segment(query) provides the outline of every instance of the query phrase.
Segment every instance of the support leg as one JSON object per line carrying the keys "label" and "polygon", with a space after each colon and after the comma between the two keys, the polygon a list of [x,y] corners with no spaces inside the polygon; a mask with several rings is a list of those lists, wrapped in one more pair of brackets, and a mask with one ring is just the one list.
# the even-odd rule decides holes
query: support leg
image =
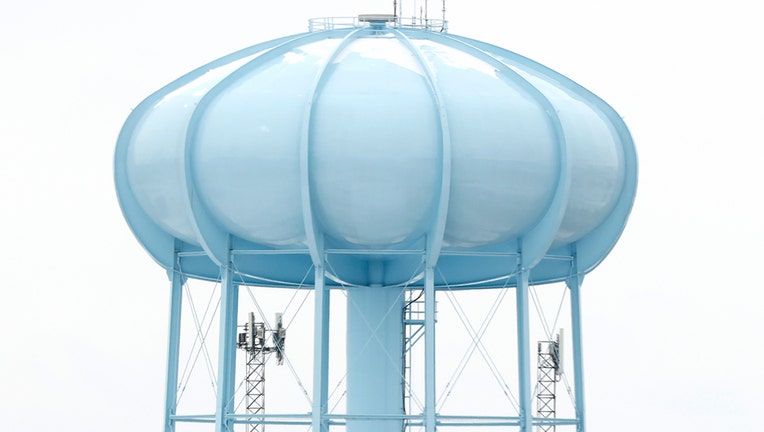
{"label": "support leg", "polygon": [[435,362],[435,300],[434,277],[434,268],[428,266],[425,271],[425,399],[424,416],[425,432],[435,432],[436,428],[436,385]]}
{"label": "support leg", "polygon": [[577,432],[585,432],[585,416],[583,362],[581,328],[581,316],[580,289],[582,276],[578,274],[577,266],[575,266],[574,275],[568,279],[567,284],[570,290],[571,304],[572,343],[574,374],[575,400],[575,406],[577,425]]}
{"label": "support leg", "polygon": [[231,432],[233,428],[232,421],[226,416],[232,413],[235,405],[234,397],[235,383],[235,371],[238,301],[238,285],[233,282],[233,275],[230,265],[223,272],[221,283],[220,333],[219,345],[216,412],[215,417],[215,432]]}
{"label": "support leg", "polygon": [[329,335],[330,300],[329,290],[325,285],[324,268],[317,266],[315,270],[314,294],[315,300],[314,327],[314,357],[312,415],[312,432],[328,432],[328,420],[326,419],[328,400]]}
{"label": "support leg", "polygon": [[529,308],[528,304],[529,296],[529,270],[523,268],[517,276],[516,298],[518,361],[519,399],[519,414],[521,427],[520,432],[532,432],[532,408],[530,374],[530,356],[529,333]]}
{"label": "support leg", "polygon": [[179,270],[177,253],[174,260],[175,264],[170,275],[171,281],[170,314],[169,333],[167,375],[166,386],[166,403],[164,428],[165,432],[175,432],[175,422],[171,417],[176,414],[178,379],[180,332],[182,301],[182,290],[184,282],[183,277]]}

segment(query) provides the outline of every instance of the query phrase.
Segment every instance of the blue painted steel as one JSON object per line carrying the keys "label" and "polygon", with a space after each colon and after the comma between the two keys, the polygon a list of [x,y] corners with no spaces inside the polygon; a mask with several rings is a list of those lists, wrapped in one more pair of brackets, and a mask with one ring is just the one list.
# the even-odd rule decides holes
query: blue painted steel
{"label": "blue painted steel", "polygon": [[576,428],[577,432],[585,432],[585,410],[584,387],[583,364],[581,314],[581,310],[580,289],[583,276],[579,271],[577,261],[577,257],[574,257],[572,275],[567,281],[567,285],[570,291],[572,336],[572,345],[574,369],[575,402],[576,422]]}
{"label": "blue painted steel", "polygon": [[[402,398],[403,392],[403,323],[401,318],[404,298],[403,288],[381,288],[373,284],[368,287],[351,287],[347,289],[347,412],[348,416],[400,416],[404,415]],[[399,419],[356,420],[348,418],[347,422],[348,430],[359,432],[401,431],[404,423]]]}
{"label": "blue painted steel", "polygon": [[313,431],[321,432],[328,431],[328,421],[326,416],[328,411],[328,386],[329,354],[330,292],[325,283],[323,266],[315,266],[314,297],[314,345],[312,413],[311,422]]}
{"label": "blue painted steel", "polygon": [[554,187],[554,195],[545,213],[539,219],[535,226],[522,237],[522,247],[523,251],[521,266],[528,268],[532,268],[542,260],[554,241],[561,224],[569,198],[570,184],[570,168],[571,162],[567,154],[564,131],[559,117],[552,102],[547,99],[543,93],[524,79],[508,65],[498,60],[489,54],[480,50],[463,40],[453,38],[446,40],[450,47],[468,52],[475,57],[496,68],[497,74],[501,76],[506,80],[515,83],[520,91],[528,97],[532,98],[538,107],[542,108],[547,118],[547,126],[556,146],[552,151],[556,154],[558,170],[557,181]]}
{"label": "blue painted steel", "polygon": [[440,187],[437,192],[436,211],[426,236],[426,267],[435,267],[442,249],[445,235],[451,185],[451,162],[452,158],[451,145],[451,138],[447,110],[444,104],[442,95],[437,84],[435,74],[422,53],[414,46],[409,38],[399,31],[393,32],[402,43],[415,57],[426,79],[427,87],[431,94],[432,102],[438,114],[437,122],[439,131],[438,143],[441,145],[438,154],[439,163],[438,163],[440,182]]}
{"label": "blue painted steel", "polygon": [[[128,178],[128,163],[137,131],[146,127],[145,120],[150,115],[155,116],[156,106],[165,98],[183,88],[187,88],[191,83],[209,76],[214,71],[266,51],[278,44],[295,37],[289,37],[266,42],[236,52],[194,70],[149,96],[134,109],[124,125],[118,137],[115,155],[115,183],[122,212],[128,224],[141,244],[158,263],[168,270],[173,266],[173,255],[175,239],[180,237],[167,230],[167,227],[160,225],[145,212],[144,205],[138,201]],[[166,149],[160,145],[155,151],[160,152],[153,158],[162,159],[166,154]],[[178,122],[176,117],[161,119],[165,127]],[[163,183],[165,173],[160,172],[158,180]],[[166,141],[177,145],[177,133],[175,139]],[[159,167],[161,171],[167,167]],[[166,193],[166,189],[160,188]]]}
{"label": "blue painted steel", "polygon": [[517,277],[516,298],[517,342],[518,370],[519,394],[518,393],[520,425],[521,432],[532,432],[532,399],[530,379],[530,350],[529,327],[529,270],[526,268],[521,268]]}
{"label": "blue painted steel", "polygon": [[[522,56],[477,40],[378,21],[367,27],[355,20],[346,28],[325,22],[328,30],[286,37],[247,48],[197,69],[147,97],[129,116],[119,136],[115,157],[115,181],[122,212],[138,240],[173,279],[165,432],[173,431],[175,422],[214,422],[219,432],[237,423],[311,424],[314,431],[326,431],[333,425],[346,425],[348,432],[400,430],[402,420],[431,432],[438,426],[491,424],[521,427],[522,432],[552,420],[532,419],[527,285],[566,281],[571,292],[576,419],[554,419],[557,425],[577,424],[579,432],[584,430],[583,372],[581,346],[580,289],[582,278],[605,258],[623,231],[637,190],[637,159],[631,136],[618,114],[602,100],[565,77]],[[520,417],[455,417],[436,414],[435,295],[447,285],[452,290],[516,285]],[[315,335],[312,413],[241,417],[232,412],[237,298],[237,283],[315,289]],[[219,282],[223,285],[216,413],[212,415],[174,415],[182,281],[185,276]],[[404,288],[425,290],[424,374],[425,397],[423,414],[402,413],[400,366],[386,370],[388,355],[400,355],[401,313],[392,318],[383,313]],[[328,414],[328,395],[330,288],[349,288],[348,357],[348,414]],[[371,370],[379,370],[378,381],[366,389],[358,385]],[[360,367],[352,366],[353,356],[368,349]],[[378,333],[364,321],[381,322]]]}
{"label": "blue painted steel", "polygon": [[299,145],[300,188],[302,216],[305,229],[306,241],[314,265],[319,265],[322,261],[323,242],[324,238],[322,233],[316,228],[317,224],[315,214],[312,207],[312,191],[313,187],[310,175],[310,156],[313,128],[315,124],[314,115],[314,108],[319,94],[323,89],[327,67],[334,62],[336,58],[362,30],[358,29],[346,35],[339,46],[335,47],[333,52],[324,59],[310,89],[311,98],[305,109],[304,117]]}
{"label": "blue painted steel", "polygon": [[[189,248],[205,250],[209,263],[199,259],[183,267],[190,276],[214,280],[227,238],[249,251],[306,250],[312,263],[319,261],[320,249],[389,251],[385,285],[406,283],[418,258],[396,255],[399,250],[430,251],[428,265],[438,264],[453,286],[470,283],[472,288],[504,284],[491,282],[507,274],[507,262],[457,257],[457,251],[512,253],[523,242],[525,266],[534,269],[534,283],[564,281],[569,270],[548,255],[568,255],[575,244],[583,273],[592,270],[611,249],[623,229],[634,198],[636,183],[636,157],[630,135],[620,118],[606,103],[566,78],[519,55],[479,41],[430,31],[380,28],[340,29],[294,36],[247,49],[195,71],[149,97],[130,115],[119,138],[115,162],[115,179],[122,209],[134,232],[154,258],[168,270],[172,265],[171,245],[176,238]],[[289,255],[273,256],[262,266],[255,259],[236,262],[246,282],[282,285],[298,284],[306,270],[304,259]],[[364,285],[367,255],[358,254],[333,267],[329,281]]]}
{"label": "blue painted steel", "polygon": [[234,276],[230,264],[221,269],[222,274],[221,285],[221,294],[219,344],[215,428],[215,432],[232,432],[233,421],[228,416],[234,412],[235,404],[234,396],[235,384],[237,325],[238,299],[238,285],[233,280]]}
{"label": "blue painted steel", "polygon": [[424,420],[425,432],[435,432],[436,428],[436,368],[435,321],[435,304],[436,306],[434,279],[434,268],[430,267],[426,267],[425,272],[425,283],[424,287],[425,303],[425,393]]}
{"label": "blue painted steel", "polygon": [[185,282],[179,267],[180,258],[176,254],[172,271],[169,274],[171,282],[170,309],[169,331],[168,344],[168,356],[165,397],[165,432],[175,432],[175,421],[171,418],[176,414],[178,381],[179,354],[180,348],[180,333],[182,302],[182,289]]}

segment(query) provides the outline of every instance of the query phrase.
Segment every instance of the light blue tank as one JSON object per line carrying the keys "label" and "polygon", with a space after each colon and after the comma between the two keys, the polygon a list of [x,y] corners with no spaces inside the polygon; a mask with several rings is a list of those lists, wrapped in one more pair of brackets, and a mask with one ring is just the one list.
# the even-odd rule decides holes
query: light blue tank
{"label": "light blue tank", "polygon": [[[518,54],[476,40],[372,19],[352,26],[290,36],[246,48],[193,71],[151,95],[131,113],[118,139],[115,161],[115,177],[120,204],[130,227],[151,256],[171,273],[182,267],[184,277],[218,280],[234,277],[237,283],[290,287],[344,287],[356,308],[348,311],[348,364],[356,347],[363,347],[362,366],[348,370],[348,413],[361,415],[376,409],[377,421],[347,419],[348,431],[401,430],[401,365],[390,368],[384,353],[400,350],[401,316],[384,314],[388,308],[403,308],[401,290],[422,287],[469,289],[549,283],[588,273],[608,254],[622,232],[634,200],[637,176],[636,155],[630,134],[618,114],[602,100],[565,77]],[[389,341],[367,349],[363,321],[375,316]],[[428,398],[423,424],[433,431],[436,415]],[[326,371],[324,354],[316,353],[316,381]],[[314,411],[314,427],[328,419]],[[381,382],[367,390],[371,374]],[[317,300],[317,327],[323,316]],[[317,351],[325,342],[317,332]]]}
{"label": "light blue tank", "polygon": [[[352,255],[353,266],[374,256],[389,263],[382,284],[404,283],[411,274],[396,272],[393,262],[411,259],[405,252],[423,253],[428,238],[443,255],[440,265],[453,264],[451,284],[488,281],[507,272],[486,263],[464,268],[463,252],[516,252],[524,240],[538,240],[530,265],[536,266],[535,282],[561,280],[568,269],[542,257],[568,255],[574,247],[586,272],[601,261],[619,237],[634,199],[637,163],[631,138],[619,116],[603,101],[566,78],[517,54],[471,39],[431,31],[355,28],[295,35],[248,48],[201,67],[150,96],[133,111],[119,138],[115,165],[118,194],[125,216],[137,237],[158,262],[169,269],[176,239],[183,249],[205,251],[209,257],[185,268],[185,272],[214,280],[227,241],[234,250],[287,250],[295,252],[269,258],[279,271],[240,264],[239,271],[277,283],[299,283],[309,262],[309,249],[320,243],[329,251],[369,251]],[[366,284],[370,275],[337,269],[336,277],[350,284]]]}

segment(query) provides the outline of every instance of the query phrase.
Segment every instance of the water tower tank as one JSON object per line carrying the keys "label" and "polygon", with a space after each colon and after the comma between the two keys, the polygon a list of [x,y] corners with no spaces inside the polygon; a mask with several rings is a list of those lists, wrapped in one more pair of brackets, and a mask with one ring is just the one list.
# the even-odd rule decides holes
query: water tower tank
{"label": "water tower tank", "polygon": [[[238,284],[309,288],[316,290],[316,336],[313,411],[305,421],[317,430],[333,424],[325,408],[329,288],[343,288],[358,306],[348,317],[348,351],[369,335],[353,323],[374,317],[392,338],[367,354],[366,365],[348,371],[348,417],[343,419],[349,431],[401,431],[400,370],[378,359],[383,351],[400,350],[401,317],[387,318],[379,311],[402,302],[401,291],[423,288],[426,300],[426,364],[434,368],[434,297],[439,289],[482,289],[517,286],[519,333],[527,332],[527,286],[567,280],[576,296],[581,277],[602,261],[621,235],[634,199],[637,171],[633,141],[619,115],[598,97],[558,73],[517,54],[486,43],[440,31],[445,23],[407,24],[391,17],[369,17],[344,23],[333,20],[316,21],[314,31],[262,43],[228,55],[187,74],[148,97],[130,115],[118,139],[115,161],[116,188],[125,218],[144,248],[180,285],[185,277],[221,281],[231,297]],[[222,377],[232,354],[226,343],[237,313],[234,302],[222,308],[220,372]],[[432,399],[434,373],[427,373],[427,393],[421,421],[429,432],[439,423]],[[532,422],[527,378],[520,378],[521,409],[516,424],[527,432]],[[215,411],[219,430],[238,421],[223,401]],[[520,374],[529,375],[527,341],[519,335]],[[371,371],[377,371],[379,392],[364,392]],[[576,381],[580,420],[583,426],[583,382]],[[172,404],[168,404],[168,428],[175,426]],[[168,401],[173,395],[172,368],[168,378]],[[221,382],[221,401],[231,391]]]}

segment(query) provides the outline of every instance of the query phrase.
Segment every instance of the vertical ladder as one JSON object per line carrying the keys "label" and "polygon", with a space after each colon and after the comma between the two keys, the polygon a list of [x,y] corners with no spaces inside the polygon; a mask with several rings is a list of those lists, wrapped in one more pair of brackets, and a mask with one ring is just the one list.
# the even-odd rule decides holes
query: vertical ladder
{"label": "vertical ladder", "polygon": [[[424,335],[425,320],[424,291],[420,291],[406,290],[406,296],[405,305],[402,311],[403,327],[403,338],[404,338],[402,359],[403,363],[403,405],[405,414],[412,414],[414,410],[411,394],[412,370],[411,370],[413,359],[412,348]],[[404,419],[403,426],[403,431],[405,432],[408,427],[408,421]]]}

